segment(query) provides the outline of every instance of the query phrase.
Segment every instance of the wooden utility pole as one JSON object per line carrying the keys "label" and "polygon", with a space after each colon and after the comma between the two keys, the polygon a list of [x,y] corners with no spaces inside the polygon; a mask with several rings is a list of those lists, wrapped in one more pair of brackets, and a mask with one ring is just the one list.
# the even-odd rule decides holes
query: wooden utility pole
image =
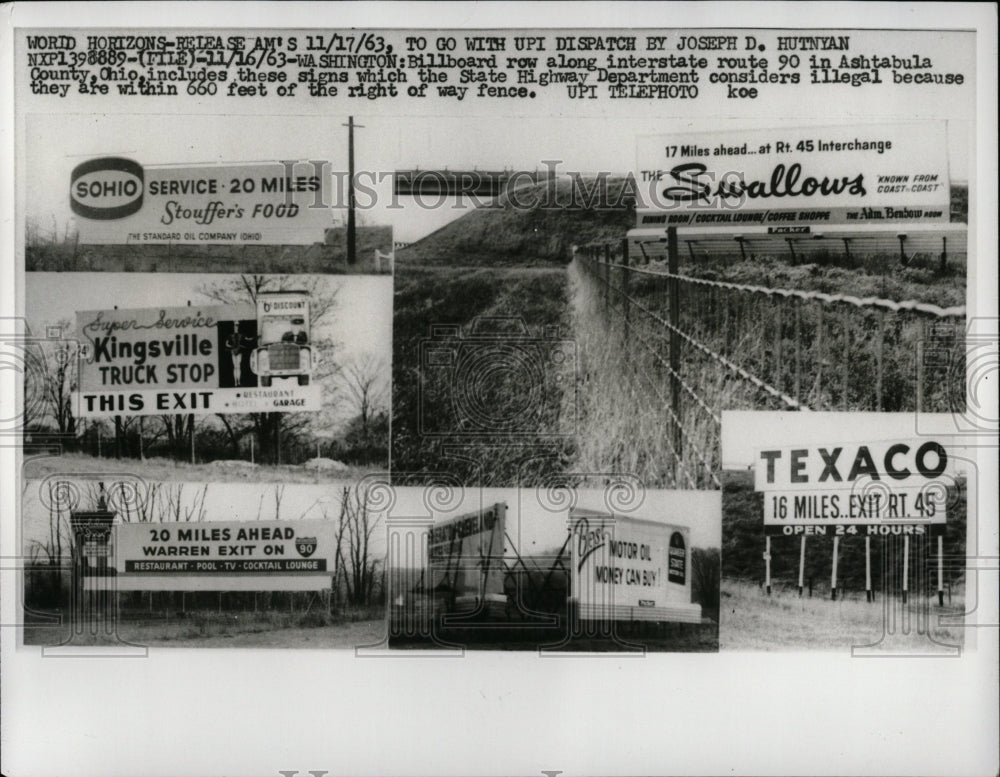
{"label": "wooden utility pole", "polygon": [[348,123],[344,125],[348,127],[348,205],[347,228],[347,264],[352,267],[356,262],[356,229],[355,210],[356,206],[355,197],[355,174],[354,151],[354,128],[364,126],[355,124],[353,116],[349,116]]}

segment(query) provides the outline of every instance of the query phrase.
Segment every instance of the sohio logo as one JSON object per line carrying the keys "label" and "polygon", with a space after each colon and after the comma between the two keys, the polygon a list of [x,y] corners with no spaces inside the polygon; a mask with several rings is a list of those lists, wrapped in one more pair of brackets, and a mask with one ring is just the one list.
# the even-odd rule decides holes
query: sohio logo
{"label": "sohio logo", "polygon": [[71,207],[74,213],[85,218],[99,220],[112,220],[126,217],[139,211],[143,205],[144,173],[142,166],[131,160],[115,157],[106,157],[87,161],[77,166],[71,174]]}

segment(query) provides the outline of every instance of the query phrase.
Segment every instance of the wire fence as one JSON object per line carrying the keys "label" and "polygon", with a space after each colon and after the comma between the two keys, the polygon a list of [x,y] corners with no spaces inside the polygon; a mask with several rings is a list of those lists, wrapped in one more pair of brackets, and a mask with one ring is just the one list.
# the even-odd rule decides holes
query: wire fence
{"label": "wire fence", "polygon": [[[741,284],[680,273],[677,250],[669,267],[634,266],[627,240],[614,244],[593,244],[577,249],[576,258],[601,302],[607,334],[620,337],[632,378],[645,384],[662,399],[677,483],[693,488],[718,487],[718,437],[722,409],[763,409],[923,412],[959,411],[965,404],[965,306],[944,308],[929,304]],[[706,436],[706,424],[715,431]]]}

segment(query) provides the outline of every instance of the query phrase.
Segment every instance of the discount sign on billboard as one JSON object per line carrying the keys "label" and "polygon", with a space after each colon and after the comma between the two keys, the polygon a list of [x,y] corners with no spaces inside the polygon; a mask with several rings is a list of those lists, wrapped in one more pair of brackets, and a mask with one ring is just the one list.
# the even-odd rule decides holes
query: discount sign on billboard
{"label": "discount sign on billboard", "polygon": [[639,137],[638,142],[638,214],[640,226],[727,226],[756,225],[782,227],[829,223],[864,224],[934,222],[948,222],[950,194],[945,124],[928,122],[916,124],[890,124],[733,131]]}
{"label": "discount sign on billboard", "polygon": [[89,244],[309,244],[323,241],[324,229],[333,225],[330,207],[331,173],[327,162],[282,162],[230,165],[143,166],[132,160],[114,157],[87,160],[72,171],[70,185],[70,205],[76,216],[81,243]]}

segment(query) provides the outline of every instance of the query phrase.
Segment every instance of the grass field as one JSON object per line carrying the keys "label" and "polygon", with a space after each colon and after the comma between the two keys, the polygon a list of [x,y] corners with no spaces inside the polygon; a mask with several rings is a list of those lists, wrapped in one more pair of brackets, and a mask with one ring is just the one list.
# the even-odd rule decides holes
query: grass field
{"label": "grass field", "polygon": [[70,453],[58,456],[42,456],[25,459],[23,470],[24,480],[43,479],[51,475],[75,475],[97,473],[126,473],[140,477],[149,482],[286,483],[316,484],[338,482],[355,482],[372,470],[368,468],[352,467],[335,471],[310,469],[303,465],[252,465],[248,462],[240,462],[234,465],[221,462],[194,464],[163,458],[129,459],[99,458],[80,453]]}
{"label": "grass field", "polygon": [[26,271],[179,272],[210,273],[238,272],[243,273],[351,274],[390,273],[387,263],[375,264],[375,248],[385,253],[392,250],[391,228],[362,228],[357,235],[357,262],[353,265],[347,265],[343,229],[333,230],[328,244],[293,245],[82,245],[72,241],[29,243],[26,247]]}
{"label": "grass field", "polygon": [[262,647],[285,648],[331,648],[346,649],[378,643],[386,637],[385,621],[380,608],[371,608],[353,615],[336,618],[315,610],[306,613],[248,612],[191,612],[186,615],[172,614],[168,617],[149,617],[127,614],[120,620],[116,631],[110,635],[104,633],[72,635],[67,624],[51,626],[27,625],[24,629],[24,645],[54,646],[64,644],[76,646],[114,645],[121,642],[142,646],[179,647]]}
{"label": "grass field", "polygon": [[[392,468],[398,482],[423,479],[428,473],[450,472],[467,485],[504,486],[541,480],[547,473],[564,471],[575,428],[575,346],[565,340],[570,337],[568,286],[564,267],[499,268],[477,267],[399,267],[395,277],[393,381]],[[432,327],[452,327],[452,334],[435,335]],[[524,460],[530,456],[541,456],[523,467]]]}
{"label": "grass field", "polygon": [[847,651],[864,646],[872,646],[871,653],[938,655],[953,654],[964,642],[965,630],[959,626],[942,624],[939,619],[960,620],[964,609],[964,597],[957,596],[940,609],[936,601],[913,595],[905,607],[897,596],[886,599],[880,592],[875,603],[866,603],[864,591],[849,593],[835,601],[830,600],[829,595],[799,598],[796,589],[775,588],[770,598],[756,585],[723,579],[721,593],[720,650],[810,650]]}
{"label": "grass field", "polygon": [[576,635],[568,636],[566,630],[560,627],[527,629],[507,628],[497,625],[490,628],[443,629],[435,635],[439,638],[390,638],[389,644],[391,648],[400,650],[458,646],[471,650],[516,651],[591,652],[718,652],[718,623],[707,621],[700,624],[674,623],[616,623],[611,636]]}

